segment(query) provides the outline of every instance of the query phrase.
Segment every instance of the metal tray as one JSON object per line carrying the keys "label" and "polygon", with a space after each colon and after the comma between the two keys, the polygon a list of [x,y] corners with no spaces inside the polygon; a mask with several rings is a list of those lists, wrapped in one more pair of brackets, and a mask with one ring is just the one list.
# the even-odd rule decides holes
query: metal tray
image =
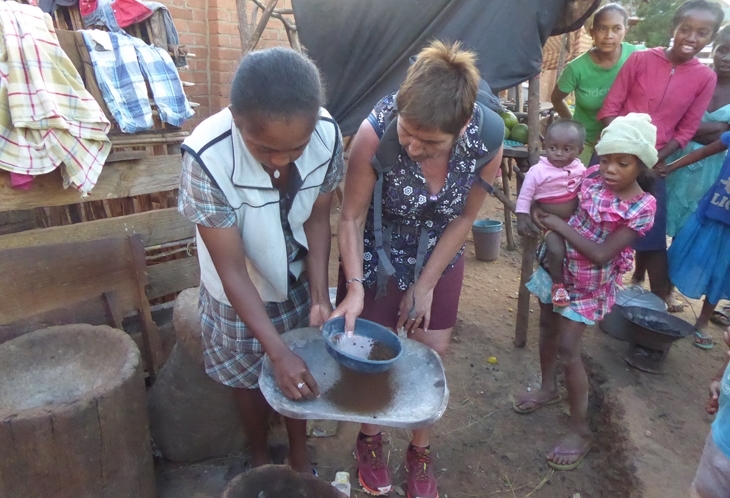
{"label": "metal tray", "polygon": [[[417,428],[431,424],[441,418],[447,407],[449,395],[443,364],[438,354],[430,348],[416,341],[403,339],[403,355],[388,372],[377,374],[363,374],[344,369],[326,351],[324,338],[318,328],[303,328],[286,333],[282,337],[291,350],[305,361],[319,386],[321,394],[319,398],[311,400],[293,401],[285,397],[276,384],[270,357],[265,356],[259,383],[262,393],[274,410],[289,418],[331,420],[377,424],[391,427]],[[362,402],[366,397],[370,401]]]}

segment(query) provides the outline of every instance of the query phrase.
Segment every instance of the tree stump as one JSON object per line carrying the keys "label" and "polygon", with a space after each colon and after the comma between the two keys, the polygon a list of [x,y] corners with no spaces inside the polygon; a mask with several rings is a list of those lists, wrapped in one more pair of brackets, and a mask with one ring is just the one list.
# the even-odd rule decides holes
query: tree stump
{"label": "tree stump", "polygon": [[0,496],[30,498],[154,498],[156,493],[146,409],[145,390],[139,351],[133,340],[125,333],[107,326],[77,324],[47,328],[29,333],[0,345]]}
{"label": "tree stump", "polygon": [[220,498],[249,498],[270,497],[313,498],[340,498],[345,497],[327,482],[312,475],[296,472],[287,466],[279,465],[266,465],[251,470],[234,478],[228,485]]}
{"label": "tree stump", "polygon": [[151,434],[156,447],[166,459],[178,462],[192,462],[210,458],[226,456],[243,450],[246,444],[240,411],[234,397],[234,389],[216,382],[205,373],[198,310],[198,288],[184,290],[177,298],[173,313],[173,322],[177,341],[167,362],[160,372],[148,395]]}

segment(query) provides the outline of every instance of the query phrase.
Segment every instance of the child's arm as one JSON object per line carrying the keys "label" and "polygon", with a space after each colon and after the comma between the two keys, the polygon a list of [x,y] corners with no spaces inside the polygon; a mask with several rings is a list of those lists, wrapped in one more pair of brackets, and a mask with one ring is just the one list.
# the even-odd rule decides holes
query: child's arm
{"label": "child's arm", "polygon": [[[709,387],[709,397],[706,403],[705,408],[707,412],[712,415],[718,412],[719,406],[720,385],[724,374],[730,361],[730,352],[728,350],[725,361],[712,380]],[[724,333],[724,339],[727,345],[730,346],[730,326]]]}
{"label": "child's arm", "polygon": [[722,152],[728,149],[727,147],[720,139],[710,144],[694,151],[667,165],[665,171],[659,173],[665,176],[681,168],[697,162],[708,157]]}
{"label": "child's arm", "polygon": [[538,165],[531,168],[526,174],[520,191],[516,205],[517,227],[518,234],[523,236],[530,235],[534,232],[536,228],[530,221],[530,209],[535,192],[538,186],[537,171]]}
{"label": "child's arm", "polygon": [[563,220],[557,216],[544,213],[539,215],[541,223],[547,228],[556,232],[572,245],[585,257],[595,264],[601,266],[609,262],[625,248],[634,242],[639,236],[637,232],[626,226],[622,226],[607,236],[603,243],[598,243],[584,237],[577,232]]}
{"label": "child's arm", "polygon": [[705,85],[694,99],[687,110],[677,124],[673,132],[672,138],[678,142],[680,148],[685,148],[697,131],[703,116],[710,102],[715,89],[716,79],[714,72],[707,80]]}
{"label": "child's arm", "polygon": [[701,122],[697,131],[692,139],[692,141],[699,143],[703,145],[708,145],[720,139],[720,136],[724,133],[730,130],[730,123],[722,122]]}

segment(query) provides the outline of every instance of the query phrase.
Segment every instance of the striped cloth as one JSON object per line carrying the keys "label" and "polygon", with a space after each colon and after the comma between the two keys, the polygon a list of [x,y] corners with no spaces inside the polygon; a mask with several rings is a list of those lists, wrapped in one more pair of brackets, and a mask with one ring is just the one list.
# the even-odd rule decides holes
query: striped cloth
{"label": "striped cloth", "polygon": [[17,174],[36,175],[47,173],[63,165],[62,172],[65,187],[73,185],[85,194],[93,188],[112,146],[107,136],[110,125],[96,101],[86,90],[79,74],[59,44],[51,19],[37,7],[13,2],[0,2],[0,29],[2,33],[0,51],[0,168]]}

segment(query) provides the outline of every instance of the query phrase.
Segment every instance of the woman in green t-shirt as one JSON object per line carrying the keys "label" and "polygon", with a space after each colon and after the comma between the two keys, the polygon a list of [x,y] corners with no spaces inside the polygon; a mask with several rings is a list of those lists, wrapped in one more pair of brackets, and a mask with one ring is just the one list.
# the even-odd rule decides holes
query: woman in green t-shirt
{"label": "woman in green t-shirt", "polygon": [[[632,45],[623,41],[627,30],[628,13],[618,3],[608,3],[596,11],[590,32],[595,46],[568,64],[562,73],[551,95],[551,100],[557,113],[563,118],[578,120],[586,129],[585,149],[579,157],[584,164],[588,165],[594,150],[594,146],[603,126],[595,117],[601,108],[605,97],[620,69],[631,53],[645,47]],[[573,91],[575,95],[575,112],[573,116],[564,99]]]}

